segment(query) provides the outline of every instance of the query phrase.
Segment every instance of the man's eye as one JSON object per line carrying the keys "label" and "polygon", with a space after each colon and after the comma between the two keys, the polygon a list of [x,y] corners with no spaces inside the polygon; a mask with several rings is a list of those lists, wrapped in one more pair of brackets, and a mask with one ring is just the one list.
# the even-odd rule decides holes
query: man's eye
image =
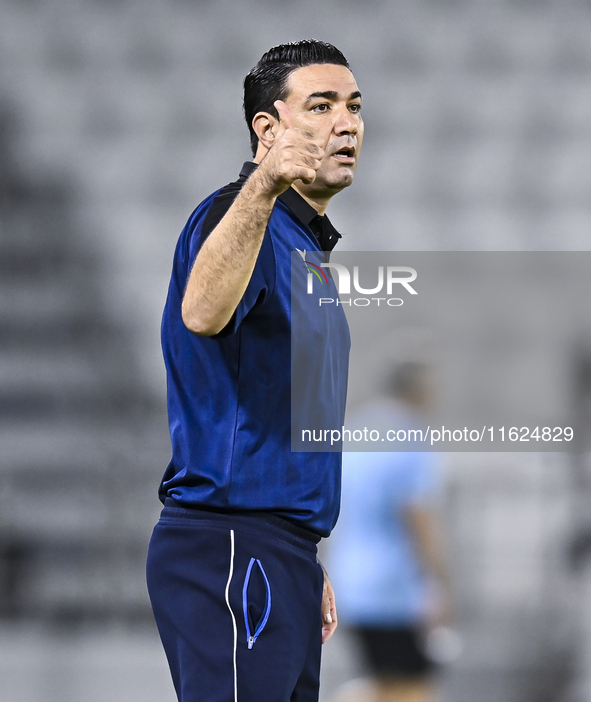
{"label": "man's eye", "polygon": [[313,107],[313,111],[318,112],[324,112],[328,111],[329,107],[330,106],[326,103],[322,103]]}
{"label": "man's eye", "polygon": [[361,105],[356,103],[349,106],[350,111],[354,113],[359,113],[361,110]]}

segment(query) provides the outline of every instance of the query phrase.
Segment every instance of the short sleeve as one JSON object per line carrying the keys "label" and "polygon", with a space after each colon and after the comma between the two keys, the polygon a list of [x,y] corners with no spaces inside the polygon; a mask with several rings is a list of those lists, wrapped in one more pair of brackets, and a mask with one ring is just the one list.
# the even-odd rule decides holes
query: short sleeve
{"label": "short sleeve", "polygon": [[[275,275],[275,264],[272,245],[267,231],[264,238],[254,270],[246,290],[228,324],[217,334],[211,338],[227,336],[236,332],[245,316],[257,305],[262,304],[273,286]],[[219,223],[227,212],[238,194],[239,189],[219,192],[202,211],[197,210],[187,225],[187,252],[189,264],[187,270],[187,281],[196,258],[200,250],[207,238]]]}

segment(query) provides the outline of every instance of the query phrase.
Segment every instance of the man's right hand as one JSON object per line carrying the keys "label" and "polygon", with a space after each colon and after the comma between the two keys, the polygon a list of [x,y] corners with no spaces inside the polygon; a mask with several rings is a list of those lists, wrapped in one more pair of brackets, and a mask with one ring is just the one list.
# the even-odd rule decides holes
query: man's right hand
{"label": "man's right hand", "polygon": [[286,190],[298,179],[309,185],[315,180],[317,172],[321,165],[333,127],[331,120],[323,120],[322,129],[302,118],[297,119],[288,106],[282,100],[276,100],[274,105],[279,115],[279,122],[276,128],[273,145],[262,160],[255,174],[263,189],[272,197],[276,197]]}
{"label": "man's right hand", "polygon": [[276,101],[275,106],[281,118],[275,126],[273,142],[258,167],[247,181],[224,217],[203,244],[189,277],[182,305],[182,317],[187,328],[196,334],[210,336],[222,330],[230,320],[249,283],[276,198],[298,180],[308,184],[313,182],[320,167],[333,129],[333,120],[302,116],[297,118],[283,101]]}

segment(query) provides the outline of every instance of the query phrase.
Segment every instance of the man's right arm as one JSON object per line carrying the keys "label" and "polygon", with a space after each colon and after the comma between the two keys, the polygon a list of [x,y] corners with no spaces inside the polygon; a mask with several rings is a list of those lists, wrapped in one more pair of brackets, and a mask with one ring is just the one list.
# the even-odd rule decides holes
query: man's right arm
{"label": "man's right arm", "polygon": [[407,505],[404,511],[405,520],[418,556],[425,571],[435,579],[439,590],[437,594],[438,598],[434,608],[428,615],[428,622],[432,628],[439,626],[449,626],[452,616],[452,604],[451,587],[448,569],[445,560],[444,549],[441,536],[442,530],[434,508],[424,505]]}
{"label": "man's right arm", "polygon": [[207,238],[197,256],[189,277],[182,305],[182,316],[185,326],[196,334],[210,336],[222,330],[230,320],[249,283],[263,239],[267,224],[276,199],[263,192],[254,179],[256,172],[247,181],[226,214]]}
{"label": "man's right arm", "polygon": [[323,157],[328,135],[314,135],[309,130],[294,126],[292,117],[285,104],[279,101],[275,104],[281,116],[272,145],[257,169],[246,182],[228,211],[203,244],[197,256],[189,277],[182,304],[182,316],[185,326],[196,334],[210,336],[220,332],[230,321],[250,281],[262,243],[267,225],[277,197],[299,179],[307,183],[313,182]]}

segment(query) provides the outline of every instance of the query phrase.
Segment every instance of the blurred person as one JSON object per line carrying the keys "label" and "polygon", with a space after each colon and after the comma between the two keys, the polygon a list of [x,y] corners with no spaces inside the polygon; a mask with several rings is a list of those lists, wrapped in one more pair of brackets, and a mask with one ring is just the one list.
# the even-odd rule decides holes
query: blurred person
{"label": "blurred person", "polygon": [[[180,702],[250,700],[261,702],[316,702],[318,695],[321,644],[331,636],[338,622],[331,583],[317,560],[317,543],[333,529],[339,506],[341,453],[291,453],[291,252],[331,251],[340,236],[324,214],[331,197],[352,183],[362,141],[361,95],[344,55],[332,45],[313,40],[273,47],[245,78],[244,106],[254,160],[243,165],[238,181],[212,193],[192,214],[178,242],[162,327],[163,351],[167,370],[169,419],[173,453],[159,490],[165,506],[150,543],[147,572],[152,605]],[[310,318],[308,348],[317,350],[314,339],[330,338],[322,359],[331,369],[331,389],[343,417],[350,336],[342,307]]]}
{"label": "blurred person", "polygon": [[[450,623],[450,600],[448,579],[442,551],[434,504],[438,489],[436,454],[416,452],[348,452],[343,452],[343,493],[339,525],[329,543],[331,576],[339,595],[339,610],[341,621],[349,625],[357,639],[369,667],[371,678],[364,681],[355,681],[342,687],[332,702],[426,702],[435,698],[431,677],[435,664],[427,652],[427,640],[430,631],[440,631]],[[368,402],[346,424],[352,428],[377,428],[381,433],[391,429],[415,429],[423,426],[421,418],[431,399],[430,371],[426,363],[402,363],[390,378],[388,396]]]}

